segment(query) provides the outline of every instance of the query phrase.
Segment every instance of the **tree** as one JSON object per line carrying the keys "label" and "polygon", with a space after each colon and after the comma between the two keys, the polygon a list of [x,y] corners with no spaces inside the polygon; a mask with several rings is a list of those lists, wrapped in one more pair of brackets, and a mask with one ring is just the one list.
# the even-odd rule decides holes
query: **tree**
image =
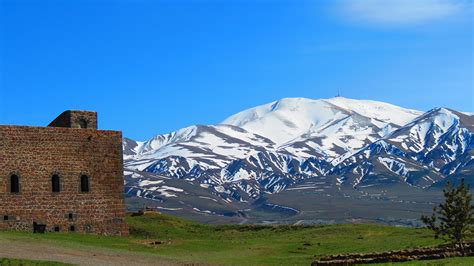
{"label": "tree", "polygon": [[435,238],[441,237],[460,247],[463,251],[463,242],[469,234],[471,227],[474,223],[474,206],[471,204],[472,196],[469,190],[469,186],[464,185],[464,179],[462,179],[460,184],[457,188],[453,186],[448,182],[443,190],[445,199],[445,202],[434,208],[431,217],[425,216],[420,217],[422,221],[429,229],[433,230],[435,234]]}

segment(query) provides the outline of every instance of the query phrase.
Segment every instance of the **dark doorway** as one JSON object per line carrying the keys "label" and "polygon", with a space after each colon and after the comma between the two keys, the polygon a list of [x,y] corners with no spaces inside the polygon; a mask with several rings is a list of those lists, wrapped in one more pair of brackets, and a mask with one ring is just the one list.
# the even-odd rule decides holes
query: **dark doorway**
{"label": "dark doorway", "polygon": [[33,232],[36,233],[45,233],[46,227],[46,225],[44,224],[39,224],[35,222],[33,224]]}

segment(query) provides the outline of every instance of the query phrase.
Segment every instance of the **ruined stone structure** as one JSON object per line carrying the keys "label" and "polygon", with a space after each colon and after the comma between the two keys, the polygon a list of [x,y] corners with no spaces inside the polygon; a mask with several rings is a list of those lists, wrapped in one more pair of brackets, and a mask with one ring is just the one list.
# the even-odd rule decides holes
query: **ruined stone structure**
{"label": "ruined stone structure", "polygon": [[128,235],[128,228],[125,222],[125,208],[123,194],[122,134],[116,131],[97,130],[97,116],[96,112],[78,111],[65,111],[46,127],[16,126],[0,126],[0,230],[7,229],[32,231],[46,224],[46,231],[60,231],[81,232],[108,235]]}
{"label": "ruined stone structure", "polygon": [[332,265],[337,266],[346,265],[369,264],[389,263],[410,261],[429,260],[444,259],[444,258],[468,256],[474,256],[474,242],[465,242],[463,249],[458,245],[443,245],[435,247],[416,248],[394,251],[380,252],[361,254],[354,253],[352,254],[344,254],[325,256],[316,261],[311,264],[313,266],[323,266]]}

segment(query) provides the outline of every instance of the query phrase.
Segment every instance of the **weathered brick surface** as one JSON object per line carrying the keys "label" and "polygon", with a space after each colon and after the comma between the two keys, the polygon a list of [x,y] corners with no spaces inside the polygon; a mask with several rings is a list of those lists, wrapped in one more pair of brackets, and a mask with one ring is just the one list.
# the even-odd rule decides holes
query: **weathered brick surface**
{"label": "weathered brick surface", "polygon": [[52,127],[58,127],[77,128],[81,128],[80,121],[83,120],[86,124],[87,128],[96,129],[98,128],[97,117],[97,113],[90,111],[81,111],[69,110],[62,113],[54,120],[47,126]]}
{"label": "weathered brick surface", "polygon": [[[125,216],[125,208],[123,196],[123,171],[121,142],[122,138],[121,132],[90,129],[50,127],[0,126],[0,229],[8,229],[32,231],[34,222],[47,225],[47,231],[53,231],[55,227],[60,227],[60,231],[68,231],[71,226],[75,226],[75,231],[107,235],[128,235],[128,228],[124,220]],[[14,173],[20,177],[20,193],[10,193],[10,177]],[[85,193],[80,191],[80,177],[83,173],[90,177],[90,191]],[[60,174],[60,192],[56,193],[52,192],[52,182],[50,177],[54,174]],[[72,213],[72,220],[68,217]]]}

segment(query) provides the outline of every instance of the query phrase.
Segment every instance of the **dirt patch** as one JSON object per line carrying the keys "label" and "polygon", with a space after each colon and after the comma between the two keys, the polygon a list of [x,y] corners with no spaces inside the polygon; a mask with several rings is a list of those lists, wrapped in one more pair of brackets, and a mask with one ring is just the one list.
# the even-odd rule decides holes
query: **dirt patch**
{"label": "dirt patch", "polygon": [[4,239],[0,239],[0,257],[22,259],[55,261],[79,265],[178,265],[178,263],[171,262],[152,254],[141,253],[125,251],[119,251],[99,248],[97,249],[85,247],[77,248],[73,248],[53,245],[46,243],[27,243],[18,240]]}
{"label": "dirt patch", "polygon": [[169,245],[173,243],[171,240],[156,240],[149,239],[145,240],[142,240],[132,241],[139,244],[148,246],[149,247],[157,247],[167,245]]}

